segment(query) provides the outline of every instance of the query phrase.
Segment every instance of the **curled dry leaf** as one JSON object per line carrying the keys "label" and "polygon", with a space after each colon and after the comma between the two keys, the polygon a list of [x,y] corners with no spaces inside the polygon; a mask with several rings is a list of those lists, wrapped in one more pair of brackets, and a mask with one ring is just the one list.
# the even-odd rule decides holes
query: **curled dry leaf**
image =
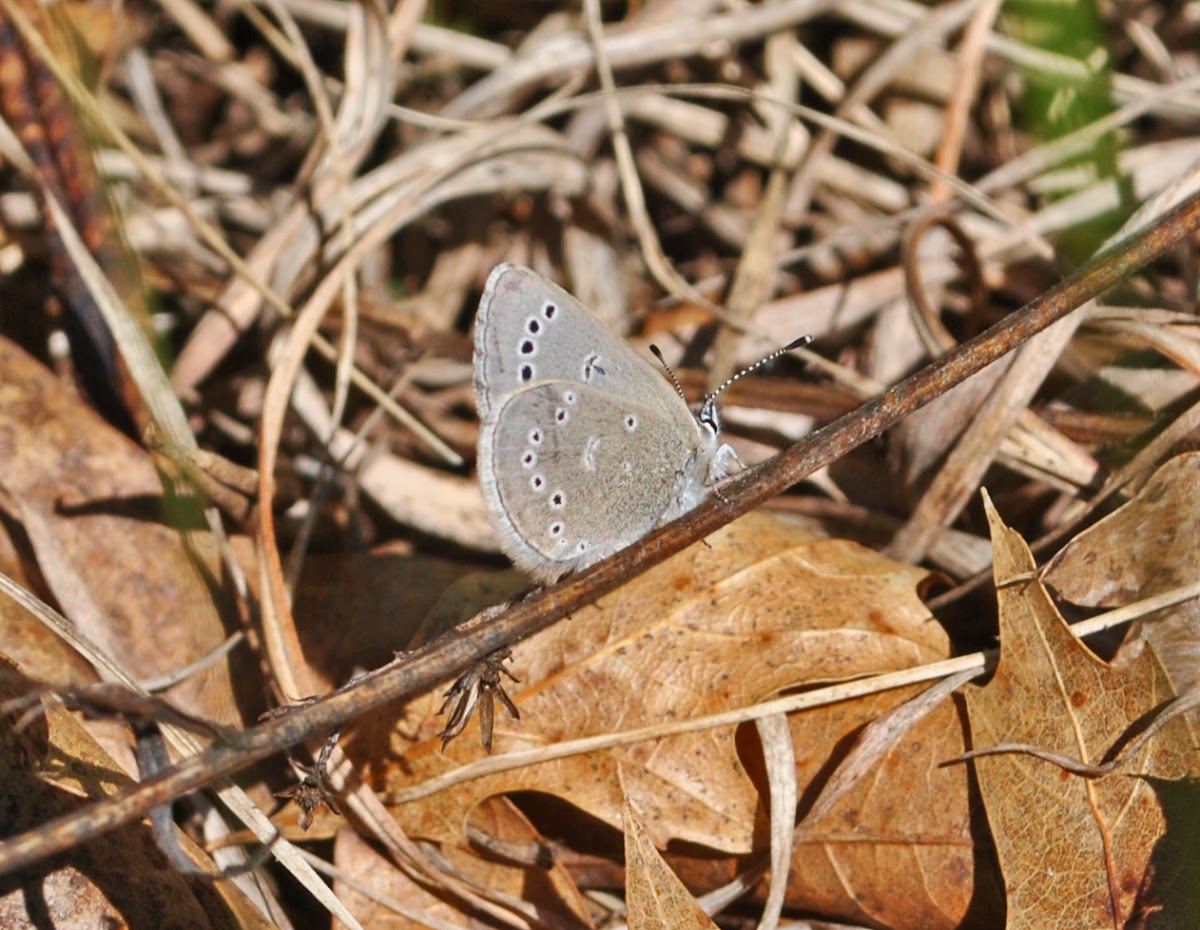
{"label": "curled dry leaf", "polygon": [[[1058,926],[1121,927],[1142,924],[1153,915],[1153,926],[1196,926],[1200,914],[1184,892],[1194,881],[1178,882],[1177,825],[1168,824],[1156,779],[1197,775],[1196,741],[1181,716],[1164,727],[1114,774],[1091,779],[1072,774],[1047,760],[1017,750],[973,760],[1006,885],[1009,928]],[[989,684],[968,689],[967,699],[974,749],[1021,743],[1090,763],[1101,763],[1173,694],[1164,671],[1150,649],[1120,667],[1102,662],[1072,634],[1033,573],[1034,561],[1022,538],[1003,524],[987,500],[993,539],[1000,614],[1001,659]]]}

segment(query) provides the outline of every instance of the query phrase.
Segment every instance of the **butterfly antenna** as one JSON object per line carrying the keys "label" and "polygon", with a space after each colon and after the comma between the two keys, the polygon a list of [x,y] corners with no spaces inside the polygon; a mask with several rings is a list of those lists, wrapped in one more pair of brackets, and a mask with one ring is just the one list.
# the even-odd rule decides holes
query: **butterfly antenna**
{"label": "butterfly antenna", "polygon": [[738,380],[786,353],[810,343],[813,337],[809,334],[798,338],[787,345],[772,352],[733,375],[720,385],[713,391],[705,396],[699,418],[710,426],[714,432],[718,432],[720,428],[720,422],[716,407],[716,400],[719,395]]}
{"label": "butterfly antenna", "polygon": [[679,396],[686,403],[686,397],[674,372],[659,349],[655,344],[650,344],[649,349],[659,361],[667,373]]}
{"label": "butterfly antenna", "polygon": [[786,353],[810,343],[813,337],[805,334],[787,345],[772,352],[733,375],[705,397],[706,402],[714,399],[738,380]]}

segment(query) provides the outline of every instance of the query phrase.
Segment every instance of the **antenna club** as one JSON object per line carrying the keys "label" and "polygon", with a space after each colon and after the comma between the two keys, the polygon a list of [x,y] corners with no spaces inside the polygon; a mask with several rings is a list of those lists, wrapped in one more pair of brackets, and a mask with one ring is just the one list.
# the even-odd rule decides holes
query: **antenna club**
{"label": "antenna club", "polygon": [[652,343],[649,346],[650,351],[652,352],[666,371],[678,395],[686,404],[686,397],[678,380],[673,370],[666,361],[662,353],[656,345]]}

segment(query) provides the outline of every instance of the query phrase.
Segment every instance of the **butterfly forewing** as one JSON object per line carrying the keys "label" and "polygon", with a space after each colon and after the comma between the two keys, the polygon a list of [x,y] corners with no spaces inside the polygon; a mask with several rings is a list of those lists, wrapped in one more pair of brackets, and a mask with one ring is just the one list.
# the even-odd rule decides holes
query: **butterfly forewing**
{"label": "butterfly forewing", "polygon": [[655,402],[666,404],[682,403],[666,380],[629,346],[600,323],[578,300],[531,269],[504,264],[497,267],[489,277],[477,317],[475,343],[477,400],[481,416],[510,393],[544,380],[564,380],[592,386],[608,394],[647,402],[647,392],[653,393]]}

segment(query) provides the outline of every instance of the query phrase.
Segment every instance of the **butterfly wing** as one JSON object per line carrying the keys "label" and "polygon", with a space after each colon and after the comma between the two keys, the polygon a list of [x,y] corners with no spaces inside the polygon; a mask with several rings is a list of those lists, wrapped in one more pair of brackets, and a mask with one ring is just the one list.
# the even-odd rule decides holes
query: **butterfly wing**
{"label": "butterfly wing", "polygon": [[690,494],[705,481],[715,442],[691,416],[664,415],[660,409],[577,382],[551,380],[507,394],[485,417],[482,428],[491,440],[480,444],[478,468],[488,509],[500,533],[502,547],[516,564],[540,580],[548,581],[591,564],[627,546],[658,525],[666,513],[674,511],[686,488]]}
{"label": "butterfly wing", "polygon": [[490,274],[477,314],[475,340],[475,384],[480,417],[486,417],[493,405],[504,402],[508,394],[539,381],[562,380],[595,387],[610,395],[641,401],[651,406],[682,403],[661,374],[600,322],[579,301],[552,282],[528,268],[501,263]]}

